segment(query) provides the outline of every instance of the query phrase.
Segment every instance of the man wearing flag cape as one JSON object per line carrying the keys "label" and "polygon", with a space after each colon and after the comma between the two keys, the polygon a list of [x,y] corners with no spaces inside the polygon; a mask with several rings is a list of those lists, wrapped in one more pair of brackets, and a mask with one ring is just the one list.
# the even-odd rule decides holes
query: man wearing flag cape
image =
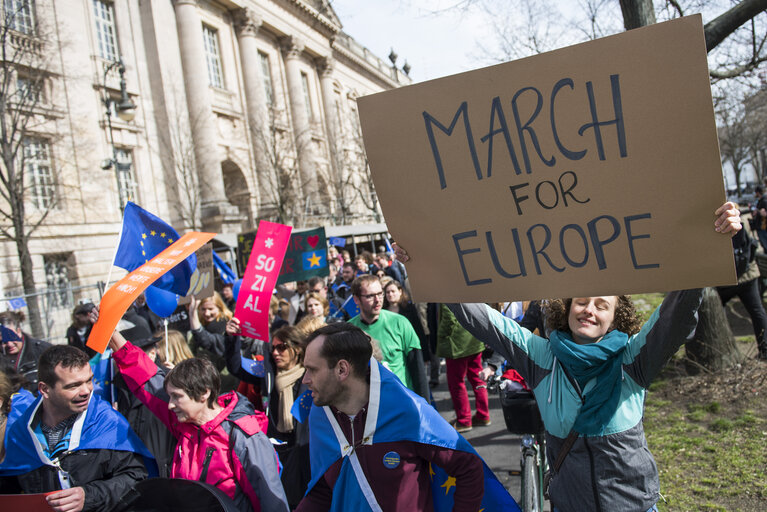
{"label": "man wearing flag cape", "polygon": [[373,359],[370,339],[360,328],[339,322],[323,327],[308,336],[304,362],[306,372],[303,380],[311,391],[314,404],[309,413],[312,478],[307,494],[297,508],[296,512],[329,511],[379,512],[388,511],[426,512],[447,510],[472,512],[519,511],[516,503],[469,444],[423,399],[403,386],[397,377]]}
{"label": "man wearing flag cape", "polygon": [[1,487],[7,492],[41,493],[54,491],[46,499],[52,510],[59,512],[109,511],[130,500],[137,482],[147,477],[147,472],[141,456],[156,470],[152,456],[131,429],[127,421],[106,402],[93,394],[92,374],[87,355],[82,351],[69,345],[54,345],[41,355],[38,369],[40,397],[33,403],[10,425],[6,438],[6,457],[0,465]]}

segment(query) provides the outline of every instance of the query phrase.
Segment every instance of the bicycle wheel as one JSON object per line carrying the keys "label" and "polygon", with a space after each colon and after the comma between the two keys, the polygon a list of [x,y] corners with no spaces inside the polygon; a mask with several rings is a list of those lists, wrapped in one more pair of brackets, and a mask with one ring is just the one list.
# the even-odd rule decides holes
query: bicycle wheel
{"label": "bicycle wheel", "polygon": [[524,455],[522,479],[523,512],[541,512],[538,483],[538,468],[535,453],[531,451]]}

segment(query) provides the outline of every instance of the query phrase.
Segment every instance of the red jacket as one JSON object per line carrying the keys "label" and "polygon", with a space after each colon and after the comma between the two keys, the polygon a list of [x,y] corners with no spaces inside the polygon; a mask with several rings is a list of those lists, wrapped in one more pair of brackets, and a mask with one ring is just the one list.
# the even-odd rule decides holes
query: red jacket
{"label": "red jacket", "polygon": [[166,426],[179,441],[173,457],[171,477],[192,480],[200,480],[217,487],[233,499],[241,511],[288,511],[288,506],[279,475],[279,463],[275,452],[265,434],[267,420],[263,413],[255,411],[247,400],[233,391],[218,397],[218,404],[224,409],[216,418],[199,427],[193,424],[179,422],[175,414],[169,410],[162,376],[157,374],[156,366],[143,351],[127,342],[124,347],[114,354],[114,358],[129,388]]}

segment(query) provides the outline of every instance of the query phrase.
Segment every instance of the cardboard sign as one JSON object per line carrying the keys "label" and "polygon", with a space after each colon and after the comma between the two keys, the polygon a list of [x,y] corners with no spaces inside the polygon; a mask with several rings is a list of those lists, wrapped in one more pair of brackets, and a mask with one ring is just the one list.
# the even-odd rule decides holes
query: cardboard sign
{"label": "cardboard sign", "polygon": [[[307,280],[314,276],[324,277],[329,275],[329,271],[327,259],[327,241],[324,227],[306,230],[294,231],[291,235],[290,240],[277,283],[278,284],[295,281]],[[238,235],[238,257],[240,268],[245,268],[250,256],[257,231],[242,233]]]}
{"label": "cardboard sign", "polygon": [[365,144],[376,188],[390,232],[411,257],[407,265],[414,298],[419,301],[494,301],[649,292],[736,283],[730,237],[714,232],[714,212],[725,199],[701,18],[697,15],[631,31],[529,58],[360,98],[358,102]]}
{"label": "cardboard sign", "polygon": [[268,316],[271,296],[277,280],[290,239],[292,227],[266,221],[261,221],[252,247],[236,304],[235,317],[239,318],[242,335],[267,342],[269,341],[269,325]]}
{"label": "cardboard sign", "polygon": [[189,232],[146,263],[130,273],[107,290],[99,305],[99,319],[93,326],[86,345],[99,353],[103,353],[119,321],[127,309],[145,289],[161,276],[180,263],[203,245],[214,237],[216,233]]}
{"label": "cardboard sign", "polygon": [[197,268],[191,277],[189,290],[186,296],[180,298],[178,304],[183,305],[189,304],[192,296],[195,296],[198,300],[212,296],[214,292],[214,270],[212,250],[212,245],[207,243],[195,252],[197,259]]}

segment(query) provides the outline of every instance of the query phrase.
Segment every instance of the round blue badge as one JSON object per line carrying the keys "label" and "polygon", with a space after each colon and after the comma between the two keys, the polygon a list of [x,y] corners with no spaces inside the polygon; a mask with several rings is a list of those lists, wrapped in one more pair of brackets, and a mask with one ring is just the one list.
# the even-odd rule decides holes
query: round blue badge
{"label": "round blue badge", "polygon": [[396,452],[392,451],[385,454],[383,458],[383,464],[386,468],[391,469],[396,469],[399,465],[401,460],[400,455]]}

